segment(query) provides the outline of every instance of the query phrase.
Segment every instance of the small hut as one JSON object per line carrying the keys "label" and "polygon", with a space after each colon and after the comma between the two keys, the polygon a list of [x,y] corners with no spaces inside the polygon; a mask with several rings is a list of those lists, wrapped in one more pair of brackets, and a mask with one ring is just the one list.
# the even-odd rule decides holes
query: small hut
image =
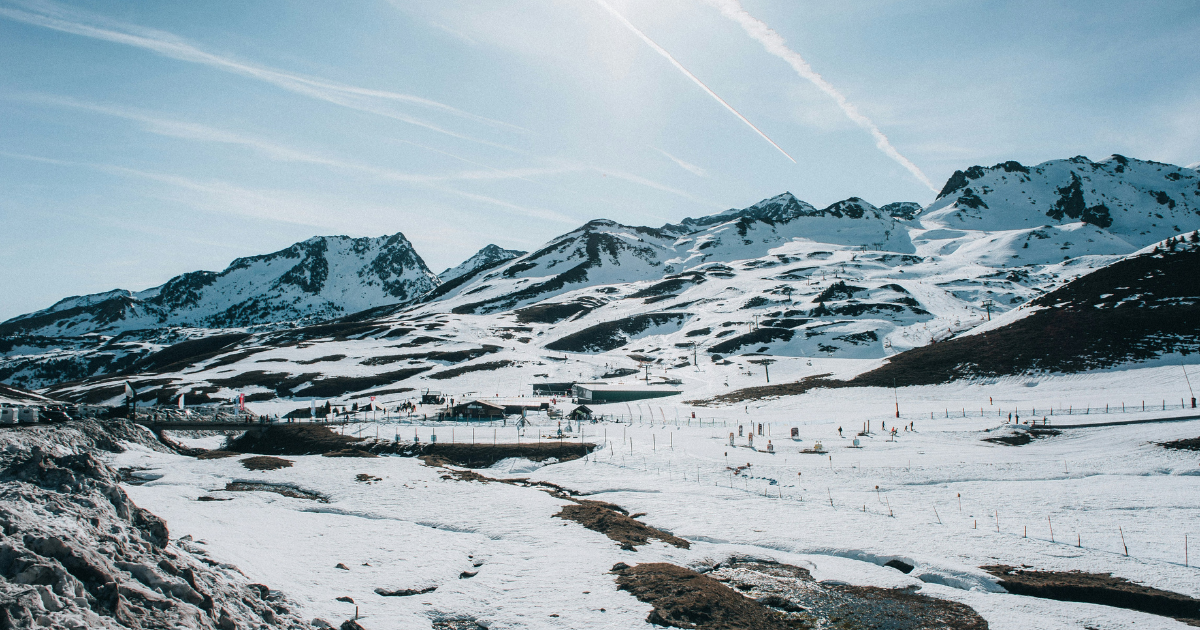
{"label": "small hut", "polygon": [[583,420],[591,420],[593,412],[589,407],[583,405],[579,405],[568,414],[568,418],[578,421]]}

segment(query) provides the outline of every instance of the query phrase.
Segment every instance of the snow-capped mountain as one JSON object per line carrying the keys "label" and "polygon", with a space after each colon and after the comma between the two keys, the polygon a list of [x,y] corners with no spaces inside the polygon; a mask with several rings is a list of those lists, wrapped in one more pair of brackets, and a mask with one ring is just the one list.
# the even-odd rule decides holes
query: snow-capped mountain
{"label": "snow-capped mountain", "polygon": [[1030,168],[1011,161],[988,167],[975,166],[953,174],[935,201],[921,215],[921,223],[931,227],[992,231],[1021,229],[1082,223],[1104,230],[1137,249],[1189,230],[1200,217],[1200,174],[1193,169],[1114,155],[1098,163],[1081,156],[1065,160],[1054,160]]}
{"label": "snow-capped mountain", "polygon": [[132,330],[179,326],[211,328],[249,327],[282,322],[328,319],[385,304],[409,302],[436,287],[439,282],[402,233],[378,238],[314,237],[274,253],[237,259],[222,272],[196,271],[177,276],[160,286],[138,292],[123,290],[67,298],[46,309],[8,320],[0,325],[0,336],[74,337],[92,333],[109,334]]}
{"label": "snow-capped mountain", "polygon": [[[50,393],[98,401],[117,394],[119,381],[105,382],[103,375],[155,373],[166,393],[186,391],[217,398],[245,390],[259,397],[332,396],[433,385],[479,370],[495,371],[524,383],[554,376],[541,359],[566,353],[606,366],[627,364],[629,354],[672,370],[692,363],[701,351],[713,358],[749,353],[797,357],[879,359],[966,333],[1077,278],[1138,251],[1164,228],[1172,235],[1199,229],[1197,172],[1115,156],[1097,164],[1080,157],[1028,167],[1012,162],[955,173],[937,202],[924,209],[908,201],[877,206],[853,197],[819,209],[787,192],[743,208],[651,229],[596,219],[525,255],[490,246],[436,278],[425,269],[423,290],[356,302],[366,309],[352,314],[351,300],[331,300],[342,309],[312,310],[306,324],[339,319],[286,331],[232,329],[217,317],[168,319],[154,335],[128,333],[130,318],[183,291],[163,287],[141,294],[115,293],[65,300],[54,308],[4,325],[46,316],[41,337],[0,332],[0,380],[28,388],[82,379]],[[333,264],[321,291],[359,286],[373,252],[336,275]],[[114,320],[100,337],[67,337],[78,328],[68,311],[85,323]],[[286,273],[303,278],[305,256],[295,254]],[[172,298],[178,313],[196,312],[183,298]],[[66,334],[50,338],[57,312]]]}
{"label": "snow-capped mountain", "polygon": [[452,268],[447,269],[437,276],[442,283],[447,283],[462,277],[473,275],[482,269],[493,267],[502,262],[524,255],[527,252],[516,250],[507,250],[490,243],[462,263]]}
{"label": "snow-capped mountain", "polygon": [[[595,220],[555,239],[539,250],[519,257],[483,275],[456,286],[453,291],[442,289],[434,293],[456,313],[496,312],[516,308],[583,287],[658,279],[707,263],[752,259],[766,255],[773,248],[798,239],[857,248],[912,253],[914,249],[905,229],[899,228],[899,219],[856,197],[819,209],[796,198],[788,192],[743,208],[656,228],[627,226],[606,220]],[[913,211],[905,204],[891,204],[904,214]]]}
{"label": "snow-capped mountain", "polygon": [[504,311],[550,297],[577,287],[636,281],[663,275],[663,259],[672,256],[675,236],[653,228],[627,226],[608,220],[594,220],[581,227],[554,239],[537,251],[523,255],[472,279],[440,298],[440,302],[455,313],[478,313]]}

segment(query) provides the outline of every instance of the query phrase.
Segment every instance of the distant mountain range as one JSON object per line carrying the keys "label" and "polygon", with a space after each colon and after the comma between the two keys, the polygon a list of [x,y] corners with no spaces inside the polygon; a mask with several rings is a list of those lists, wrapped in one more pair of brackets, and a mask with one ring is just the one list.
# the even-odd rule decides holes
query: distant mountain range
{"label": "distant mountain range", "polygon": [[[654,227],[628,226],[604,219],[593,220],[528,253],[488,245],[457,266],[434,275],[402,234],[376,238],[316,237],[271,254],[239,259],[222,272],[194,271],[142,292],[118,291],[64,299],[52,307],[0,323],[0,381],[28,388],[81,380],[84,390],[105,376],[163,369],[181,356],[204,362],[222,354],[296,346],[297,339],[321,340],[324,331],[341,344],[408,338],[430,321],[459,330],[455,335],[415,337],[407,341],[472,361],[485,346],[517,363],[540,352],[631,353],[679,366],[693,343],[713,355],[752,352],[797,356],[880,358],[970,331],[990,313],[999,314],[1147,246],[1200,227],[1200,174],[1194,169],[1113,156],[1098,163],[1079,157],[1027,167],[1014,162],[955,171],[933,204],[891,203],[878,207],[854,197],[818,209],[787,192],[746,207]],[[414,355],[411,374],[386,372],[398,383],[446,362]],[[304,390],[294,380],[310,373],[297,366],[295,374],[279,372],[278,396]],[[161,354],[180,343],[193,343],[189,354]],[[205,392],[222,390],[199,373]],[[340,370],[331,360],[323,371]]]}
{"label": "distant mountain range", "polygon": [[121,290],[63,299],[51,307],[0,323],[0,336],[76,336],[169,326],[208,328],[252,327],[282,322],[326,320],[380,305],[413,301],[440,283],[405,237],[400,233],[380,238],[315,237],[270,254],[236,259],[222,272],[199,271],[182,274],[157,287],[137,292]]}

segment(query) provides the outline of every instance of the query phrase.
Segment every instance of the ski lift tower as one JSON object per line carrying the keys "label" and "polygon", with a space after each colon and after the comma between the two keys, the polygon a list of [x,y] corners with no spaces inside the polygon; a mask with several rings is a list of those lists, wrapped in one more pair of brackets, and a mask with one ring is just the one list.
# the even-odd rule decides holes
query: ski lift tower
{"label": "ski lift tower", "polygon": [[769,365],[778,361],[774,359],[767,358],[765,359],[750,360],[750,363],[758,364],[763,366],[767,383],[769,384]]}
{"label": "ski lift tower", "polygon": [[981,303],[981,305],[987,312],[987,321],[990,321],[991,317],[991,313],[992,309],[997,305],[992,299],[988,299]]}

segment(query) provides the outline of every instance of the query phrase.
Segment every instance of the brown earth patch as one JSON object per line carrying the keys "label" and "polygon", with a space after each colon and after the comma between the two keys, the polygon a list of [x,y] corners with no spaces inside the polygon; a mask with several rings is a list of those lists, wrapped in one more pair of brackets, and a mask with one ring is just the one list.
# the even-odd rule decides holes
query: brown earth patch
{"label": "brown earth patch", "polygon": [[800,395],[814,389],[823,388],[833,389],[852,386],[850,382],[830,379],[831,373],[826,373],[805,377],[796,382],[750,387],[737,390],[708,399],[685,401],[685,404],[704,406],[735,403],[745,401],[784,396]]}
{"label": "brown earth patch", "polygon": [[1061,431],[1053,429],[1043,429],[1031,428],[1025,431],[1021,431],[1011,434],[987,438],[983,438],[983,441],[1008,445],[1013,446],[1019,446],[1031,443],[1034,439],[1060,435]]}
{"label": "brown earth patch", "polygon": [[1091,603],[1123,608],[1174,618],[1189,625],[1200,626],[1200,600],[1178,593],[1140,585],[1107,573],[1096,573],[1025,570],[1006,565],[991,565],[980,567],[1000,579],[999,585],[1011,593],[1063,601]]}
{"label": "brown earth patch", "polygon": [[714,579],[689,569],[666,563],[647,563],[616,569],[618,588],[629,592],[639,600],[654,607],[646,621],[654,625],[709,630],[790,630],[795,627],[762,604],[744,596]]}
{"label": "brown earth patch", "polygon": [[405,589],[389,590],[381,588],[376,588],[375,593],[385,597],[403,597],[429,593],[435,591],[437,587],[435,585],[421,589]]}
{"label": "brown earth patch", "polygon": [[410,387],[400,387],[398,388],[387,388],[383,389],[366,391],[361,393],[358,397],[376,396],[380,396],[392,394],[404,393],[414,391],[414,388]]}
{"label": "brown earth patch", "polygon": [[576,302],[568,303],[545,303],[514,310],[516,322],[521,323],[530,323],[553,324],[580,314],[585,314],[591,310],[587,305]]}
{"label": "brown earth patch", "polygon": [[336,434],[327,425],[294,423],[271,425],[247,432],[229,444],[228,449],[239,453],[248,453],[268,455],[302,455],[319,454],[342,450],[363,441],[363,439]]}
{"label": "brown earth patch", "polygon": [[262,491],[275,493],[286,497],[304,499],[327,503],[329,499],[318,493],[282,484],[277,484],[253,482],[238,482],[228,482],[223,490],[228,491]]}
{"label": "brown earth patch", "polygon": [[240,462],[246,469],[258,471],[275,470],[292,466],[293,462],[289,460],[281,458],[268,456],[256,456],[240,460]]}
{"label": "brown earth patch", "polygon": [[561,463],[582,457],[598,445],[591,443],[541,442],[514,444],[488,444],[438,443],[426,445],[422,452],[424,456],[437,458],[438,464],[447,463],[470,468],[487,468],[506,458],[519,457],[539,462],[556,457]]}
{"label": "brown earth patch", "polygon": [[663,531],[649,526],[629,516],[627,511],[619,506],[606,502],[577,499],[570,499],[576,503],[563,506],[556,517],[576,522],[588,529],[604,534],[621,545],[623,549],[636,551],[636,546],[648,544],[652,538],[680,548],[690,548],[690,542]]}
{"label": "brown earth patch", "polygon": [[344,457],[367,458],[376,458],[378,456],[369,452],[355,448],[348,448],[339,450],[322,453],[322,456],[327,457]]}
{"label": "brown earth patch", "polygon": [[[300,380],[294,385],[287,388],[293,396],[297,396],[321,398],[331,398],[341,396],[345,394],[389,386],[408,379],[430,369],[429,365],[385,372],[368,376],[341,376]],[[311,380],[311,384],[301,389],[295,389],[295,386]]]}
{"label": "brown earth patch", "polygon": [[297,364],[304,365],[310,365],[322,362],[336,362],[346,358],[346,355],[342,354],[333,354],[335,355],[330,355],[307,360],[302,360],[296,361]]}
{"label": "brown earth patch", "polygon": [[501,360],[457,367],[445,370],[429,375],[429,378],[443,380],[453,378],[468,373],[480,371],[492,371],[511,366],[517,363],[510,360]]}
{"label": "brown earth patch", "polygon": [[1161,443],[1157,445],[1166,448],[1180,450],[1185,450],[1200,451],[1200,437],[1196,438],[1184,439]]}
{"label": "brown earth patch", "polygon": [[699,629],[798,628],[867,628],[883,630],[986,630],[989,624],[972,609],[960,603],[923,596],[911,589],[889,589],[817,583],[806,569],[770,561],[733,558],[703,574],[673,565],[650,564],[631,568],[622,564],[614,566],[619,588],[633,592],[639,599],[653,604],[655,609],[648,621],[656,624]]}
{"label": "brown earth patch", "polygon": [[220,459],[238,456],[242,455],[243,453],[221,450],[209,450],[196,455],[197,459],[203,460]]}

